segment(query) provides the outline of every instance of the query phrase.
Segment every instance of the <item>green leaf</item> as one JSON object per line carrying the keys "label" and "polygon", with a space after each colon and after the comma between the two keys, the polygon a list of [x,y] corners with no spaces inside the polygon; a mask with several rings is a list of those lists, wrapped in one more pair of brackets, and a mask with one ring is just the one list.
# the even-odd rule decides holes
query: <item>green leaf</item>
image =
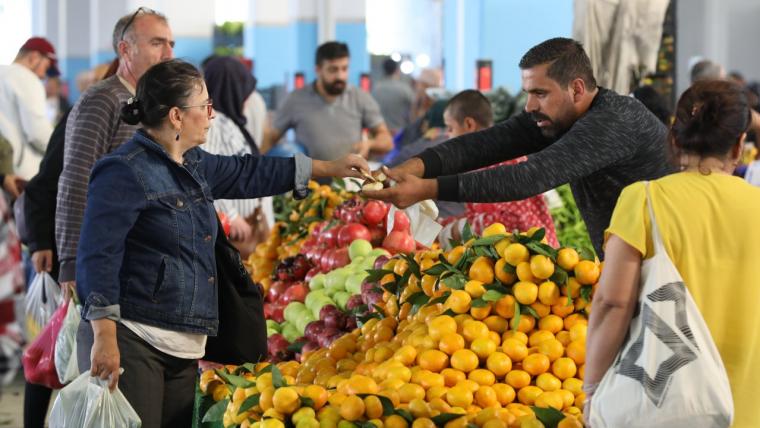
{"label": "green leaf", "polygon": [[442,280],[446,286],[450,288],[459,290],[463,289],[466,282],[466,279],[464,275],[460,273],[456,273],[446,277]]}
{"label": "green leaf", "polygon": [[442,315],[446,315],[454,317],[454,316],[459,315],[451,309],[448,309],[442,313]]}
{"label": "green leaf", "polygon": [[572,297],[568,294],[566,304],[565,306],[569,306],[573,305]]}
{"label": "green leaf", "polygon": [[287,385],[284,379],[280,370],[276,365],[273,364],[271,365],[272,369],[271,368],[272,376],[272,384],[275,388],[279,388]]}
{"label": "green leaf", "polygon": [[363,393],[361,394],[357,394],[358,397],[364,399],[370,396],[374,396],[379,399],[383,407],[383,415],[388,416],[394,414],[394,406],[392,402],[388,397],[382,395]]}
{"label": "green leaf", "polygon": [[533,241],[525,244],[527,248],[538,254],[540,254],[550,258],[554,262],[556,263],[557,251],[550,246],[536,241]]}
{"label": "green leaf", "polygon": [[384,309],[379,306],[375,304],[373,306],[374,310],[375,308],[376,313],[382,314],[384,313]]}
{"label": "green leaf", "polygon": [[439,254],[438,257],[439,262],[450,270],[453,266],[447,261],[443,254]]}
{"label": "green leaf", "polygon": [[531,237],[534,241],[538,241],[539,242],[545,237],[546,233],[545,229],[543,228],[539,228],[539,229],[535,231]]}
{"label": "green leaf", "polygon": [[445,302],[451,294],[451,292],[450,291],[446,291],[440,296],[433,299],[428,302],[428,304],[432,305],[440,303],[445,303]]}
{"label": "green leaf", "polygon": [[523,305],[521,309],[523,312],[527,314],[533,316],[537,322],[540,318],[537,313],[532,307],[525,305]]}
{"label": "green leaf", "polygon": [[436,426],[443,426],[449,422],[462,417],[466,417],[465,415],[452,413],[442,413],[430,419],[434,422]]}
{"label": "green leaf", "polygon": [[583,247],[577,250],[579,255],[580,259],[583,260],[595,261],[595,255],[594,251],[586,247]]}
{"label": "green leaf", "polygon": [[473,234],[469,222],[466,222],[463,228],[463,230],[461,234],[462,238],[462,242],[465,243],[469,241],[469,240],[473,238]]}
{"label": "green leaf", "polygon": [[508,263],[504,263],[503,267],[502,268],[503,271],[510,274],[516,274],[516,267],[513,266]]}
{"label": "green leaf", "polygon": [[424,292],[418,292],[411,295],[407,300],[412,306],[411,313],[415,313],[421,307],[428,303],[430,299]]}
{"label": "green leaf", "polygon": [[472,307],[478,308],[480,307],[484,307],[489,305],[489,302],[484,300],[481,298],[473,300],[472,299],[471,306]]}
{"label": "green leaf", "polygon": [[255,386],[255,383],[244,378],[236,375],[227,373],[218,369],[214,372],[227,383],[236,387],[248,388],[249,387]]}
{"label": "green leaf", "polygon": [[472,246],[472,250],[475,255],[479,257],[488,257],[491,255],[490,254],[487,247],[481,246],[476,246],[478,247]]}
{"label": "green leaf", "polygon": [[513,319],[514,323],[513,328],[512,327],[513,332],[516,332],[520,322],[521,316],[521,307],[520,303],[515,300],[514,305],[515,306]]}
{"label": "green leaf", "polygon": [[588,302],[592,301],[591,300],[592,289],[593,289],[591,285],[583,285],[580,290],[580,294],[583,299]]}
{"label": "green leaf", "polygon": [[257,377],[261,375],[272,371],[273,364],[269,364],[256,373],[256,375]]}
{"label": "green leaf", "polygon": [[365,281],[370,282],[377,282],[383,277],[388,274],[392,274],[393,272],[392,270],[380,269],[371,269],[367,270],[368,275],[365,279]]}
{"label": "green leaf", "polygon": [[503,239],[507,238],[507,235],[500,234],[498,235],[494,235],[487,237],[480,238],[476,240],[472,243],[472,247],[485,246],[489,246],[495,244]]}
{"label": "green leaf", "polygon": [[237,367],[236,371],[235,369],[235,374],[239,374],[244,371],[247,371],[248,373],[255,374],[255,365],[252,363],[248,362],[241,365]]}
{"label": "green leaf", "polygon": [[353,423],[356,427],[357,428],[377,428],[377,426],[373,423],[369,421],[354,421]]}
{"label": "green leaf", "polygon": [[400,409],[395,409],[395,413],[403,418],[410,424],[412,423],[414,419],[412,415],[408,410],[398,408]]}
{"label": "green leaf", "polygon": [[286,349],[290,352],[296,353],[300,353],[303,347],[306,343],[305,341],[294,341],[294,342],[289,345],[288,345]]}
{"label": "green leaf", "polygon": [[567,281],[568,277],[568,273],[562,268],[558,265],[555,264],[555,271],[554,273],[549,279],[556,284],[561,285],[565,284]]}
{"label": "green leaf", "polygon": [[443,273],[450,269],[449,268],[443,264],[441,263],[435,265],[424,271],[422,272],[425,274],[435,276],[439,276]]}
{"label": "green leaf", "polygon": [[301,396],[300,398],[300,402],[302,407],[312,407],[314,406],[314,402],[312,398],[304,396]]}
{"label": "green leaf", "polygon": [[202,422],[206,423],[207,422],[221,422],[229,402],[229,398],[224,398],[226,399],[221,400],[209,408],[209,409],[204,416]]}
{"label": "green leaf", "polygon": [[[485,288],[487,291],[495,291],[503,295],[511,293],[510,292],[510,288],[506,287],[508,286],[503,285],[503,283],[499,282],[500,283],[495,283],[486,285]],[[485,294],[483,297],[485,298]]]}
{"label": "green leaf", "polygon": [[487,302],[493,302],[497,301],[502,298],[504,294],[492,289],[488,289],[481,297],[481,299]]}
{"label": "green leaf", "polygon": [[412,270],[411,271],[417,278],[421,278],[420,268],[419,264],[415,261],[413,256],[410,252],[410,254],[405,254],[401,256],[407,261],[409,267],[408,270]]}
{"label": "green leaf", "polygon": [[566,416],[561,412],[551,407],[545,408],[535,406],[531,406],[531,408],[534,412],[537,418],[547,427],[556,427],[559,422]]}
{"label": "green leaf", "polygon": [[408,281],[412,274],[411,270],[407,269],[401,277],[394,283],[395,289],[394,291],[389,290],[390,292],[400,296],[401,291],[408,286]]}
{"label": "green leaf", "polygon": [[343,178],[339,177],[334,177],[332,183],[334,186],[340,189],[345,190],[346,188],[345,180]]}
{"label": "green leaf", "polygon": [[466,426],[466,428],[479,428],[478,425],[472,423],[468,423]]}
{"label": "green leaf", "polygon": [[259,404],[260,396],[260,394],[253,394],[245,399],[241,405],[238,414],[241,414],[245,412],[251,408]]}
{"label": "green leaf", "polygon": [[383,318],[382,314],[378,312],[370,312],[365,315],[357,318],[358,323],[362,325],[369,321],[369,320],[374,318],[381,319]]}

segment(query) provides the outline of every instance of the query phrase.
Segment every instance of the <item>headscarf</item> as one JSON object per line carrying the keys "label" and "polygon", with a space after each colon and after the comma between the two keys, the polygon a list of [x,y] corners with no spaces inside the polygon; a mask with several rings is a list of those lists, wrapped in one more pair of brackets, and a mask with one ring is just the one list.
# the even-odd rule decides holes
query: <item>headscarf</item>
{"label": "headscarf", "polygon": [[252,153],[259,154],[257,146],[251,135],[245,128],[246,118],[243,112],[243,108],[245,101],[256,88],[256,79],[237,58],[227,57],[216,57],[206,64],[203,71],[209,95],[213,103],[213,108],[231,119],[238,127],[251,147]]}

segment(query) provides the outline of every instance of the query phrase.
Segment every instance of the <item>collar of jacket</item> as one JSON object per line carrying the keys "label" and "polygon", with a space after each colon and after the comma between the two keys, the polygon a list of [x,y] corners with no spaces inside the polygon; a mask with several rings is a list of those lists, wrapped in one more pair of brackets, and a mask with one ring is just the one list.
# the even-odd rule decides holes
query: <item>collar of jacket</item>
{"label": "collar of jacket", "polygon": [[[135,133],[135,140],[145,148],[158,154],[167,160],[174,164],[177,164],[169,155],[165,148],[155,141],[147,132],[143,127]],[[184,167],[191,171],[195,171],[201,161],[201,157],[200,148],[194,147],[185,152],[183,155],[184,162],[183,163]]]}

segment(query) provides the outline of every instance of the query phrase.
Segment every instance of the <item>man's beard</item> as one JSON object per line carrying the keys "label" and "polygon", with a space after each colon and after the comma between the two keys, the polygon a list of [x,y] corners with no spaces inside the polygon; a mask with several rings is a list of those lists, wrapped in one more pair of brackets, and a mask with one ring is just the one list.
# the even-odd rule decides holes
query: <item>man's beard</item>
{"label": "man's beard", "polygon": [[565,126],[563,122],[555,120],[541,113],[531,113],[532,119],[537,123],[542,120],[551,122],[548,126],[539,127],[540,132],[544,137],[551,138],[556,138],[560,136],[566,132],[569,127]]}
{"label": "man's beard", "polygon": [[346,82],[341,80],[337,80],[331,83],[324,83],[323,85],[326,92],[330,95],[341,95],[344,91],[346,87]]}

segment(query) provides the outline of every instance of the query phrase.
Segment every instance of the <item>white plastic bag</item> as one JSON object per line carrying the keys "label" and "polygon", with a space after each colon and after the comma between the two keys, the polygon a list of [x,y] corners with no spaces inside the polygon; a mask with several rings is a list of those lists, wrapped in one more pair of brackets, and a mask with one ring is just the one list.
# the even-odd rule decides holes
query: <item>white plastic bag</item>
{"label": "white plastic bag", "polygon": [[25,330],[28,341],[32,341],[41,331],[48,322],[56,310],[62,302],[62,293],[56,281],[46,272],[36,274],[25,297],[25,311],[26,315],[25,326]]}
{"label": "white plastic bag", "polygon": [[141,420],[124,396],[117,388],[112,392],[107,388],[108,381],[93,377],[88,372],[82,374],[60,391],[54,403],[49,419],[49,427],[57,428],[140,428]]}
{"label": "white plastic bag", "polygon": [[56,339],[54,356],[55,360],[55,365],[59,380],[64,385],[75,379],[80,375],[77,362],[76,339],[77,330],[81,319],[78,306],[72,301],[69,306],[60,331]]}
{"label": "white plastic bag", "polygon": [[628,335],[616,359],[601,381],[591,401],[590,423],[594,428],[617,427],[671,427],[675,428],[720,427],[730,426],[733,420],[733,402],[728,378],[720,356],[703,319],[680,275],[667,254],[651,206],[651,199],[647,186],[647,203],[652,226],[654,256],[641,263],[641,288],[638,309],[631,323]]}

